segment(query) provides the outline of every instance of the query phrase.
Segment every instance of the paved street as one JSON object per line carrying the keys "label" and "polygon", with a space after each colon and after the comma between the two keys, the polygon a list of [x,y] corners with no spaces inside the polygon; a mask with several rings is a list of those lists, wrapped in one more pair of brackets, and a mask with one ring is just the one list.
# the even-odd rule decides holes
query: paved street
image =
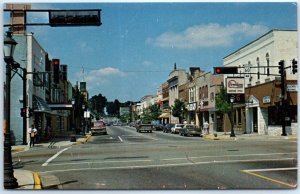
{"label": "paved street", "polygon": [[36,147],[25,152],[21,152],[13,155],[13,161],[17,164],[15,168],[24,169],[39,172],[44,189],[131,189],[214,189],[292,189],[296,187],[297,181],[297,145],[296,140],[282,139],[265,139],[253,137],[227,140],[207,140],[201,137],[187,137],[156,131],[152,133],[137,133],[134,128],[123,126],[109,126],[107,135],[92,136],[87,143],[69,146],[57,147]]}

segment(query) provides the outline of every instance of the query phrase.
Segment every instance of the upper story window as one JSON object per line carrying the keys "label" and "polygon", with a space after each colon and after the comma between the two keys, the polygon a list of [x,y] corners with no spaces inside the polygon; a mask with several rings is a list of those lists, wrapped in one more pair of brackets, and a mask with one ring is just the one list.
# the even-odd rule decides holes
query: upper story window
{"label": "upper story window", "polygon": [[269,53],[266,54],[267,70],[267,71],[268,76],[270,72],[269,71],[270,60]]}
{"label": "upper story window", "polygon": [[196,92],[194,87],[193,87],[189,89],[189,100],[190,102],[194,102],[197,100],[195,99],[196,93],[195,95]]}

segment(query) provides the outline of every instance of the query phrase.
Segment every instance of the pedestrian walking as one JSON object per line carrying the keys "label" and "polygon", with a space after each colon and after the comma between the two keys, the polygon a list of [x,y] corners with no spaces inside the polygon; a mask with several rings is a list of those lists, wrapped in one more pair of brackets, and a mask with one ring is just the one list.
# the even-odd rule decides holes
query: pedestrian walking
{"label": "pedestrian walking", "polygon": [[207,121],[205,121],[203,125],[205,135],[206,134],[210,133],[209,132],[209,125]]}
{"label": "pedestrian walking", "polygon": [[35,138],[37,134],[37,130],[34,125],[33,123],[31,127],[31,128],[28,129],[28,131],[30,139],[30,145],[29,143],[30,147],[34,147],[35,142]]}

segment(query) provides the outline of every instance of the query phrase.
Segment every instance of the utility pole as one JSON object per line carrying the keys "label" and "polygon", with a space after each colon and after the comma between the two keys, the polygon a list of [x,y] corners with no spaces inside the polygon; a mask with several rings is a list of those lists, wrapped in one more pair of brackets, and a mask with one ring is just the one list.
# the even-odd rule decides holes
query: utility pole
{"label": "utility pole", "polygon": [[287,136],[286,131],[286,123],[285,119],[286,115],[286,111],[285,96],[285,79],[286,75],[285,68],[284,60],[281,60],[279,63],[279,73],[281,76],[281,103],[282,117],[283,117],[281,121],[282,125],[282,136]]}
{"label": "utility pole", "polygon": [[[23,72],[23,78],[22,76],[23,82],[23,109],[24,107],[26,111],[27,105],[27,90],[26,92],[27,85],[26,87],[27,83],[26,84],[27,80],[27,70],[26,68],[22,68]],[[26,145],[27,143],[27,118],[26,114],[23,118],[23,145]]]}

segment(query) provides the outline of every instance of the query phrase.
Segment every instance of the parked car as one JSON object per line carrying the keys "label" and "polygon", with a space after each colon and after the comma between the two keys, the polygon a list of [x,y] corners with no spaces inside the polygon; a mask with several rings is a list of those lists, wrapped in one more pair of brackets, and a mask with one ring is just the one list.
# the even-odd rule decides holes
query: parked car
{"label": "parked car", "polygon": [[163,129],[164,134],[165,133],[167,133],[171,132],[171,128],[175,126],[175,124],[168,123],[170,124],[166,124]]}
{"label": "parked car", "polygon": [[163,130],[164,126],[163,124],[158,123],[153,126],[155,130]]}
{"label": "parked car", "polygon": [[174,127],[171,128],[171,133],[179,133],[179,129],[180,129],[185,125],[183,124],[175,124]]}
{"label": "parked car", "polygon": [[102,134],[106,135],[107,133],[106,126],[104,122],[102,121],[96,120],[98,121],[95,121],[92,123],[91,132],[92,135],[97,134]]}
{"label": "parked car", "polygon": [[187,124],[182,127],[184,128],[179,129],[179,134],[182,136],[192,136],[190,135],[194,136],[196,135],[197,136],[202,136],[202,130],[198,127],[194,125],[191,124]]}

